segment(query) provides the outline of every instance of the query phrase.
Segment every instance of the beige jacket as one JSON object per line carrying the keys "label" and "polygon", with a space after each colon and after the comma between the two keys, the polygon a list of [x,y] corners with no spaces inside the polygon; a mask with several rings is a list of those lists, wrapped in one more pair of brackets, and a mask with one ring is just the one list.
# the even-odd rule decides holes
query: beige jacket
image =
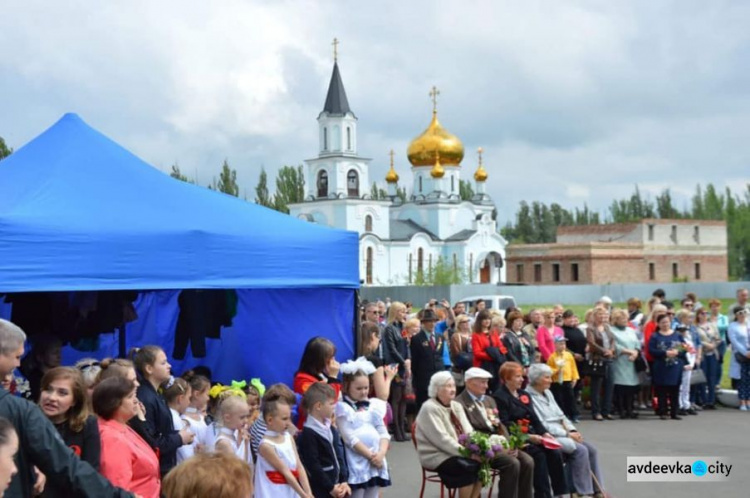
{"label": "beige jacket", "polygon": [[450,457],[460,456],[459,449],[458,436],[451,421],[450,412],[455,414],[460,422],[465,434],[469,434],[474,430],[467,418],[462,406],[457,401],[452,401],[449,409],[432,397],[423,404],[416,419],[416,435],[418,454],[421,463],[424,468],[433,470]]}

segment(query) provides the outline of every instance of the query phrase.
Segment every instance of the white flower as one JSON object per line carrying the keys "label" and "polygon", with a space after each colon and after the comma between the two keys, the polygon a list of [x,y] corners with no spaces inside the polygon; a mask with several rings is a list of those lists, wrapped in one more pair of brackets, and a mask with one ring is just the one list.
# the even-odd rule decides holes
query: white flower
{"label": "white flower", "polygon": [[501,435],[494,434],[489,437],[489,441],[490,445],[500,445],[504,447],[507,447],[507,441],[505,437]]}

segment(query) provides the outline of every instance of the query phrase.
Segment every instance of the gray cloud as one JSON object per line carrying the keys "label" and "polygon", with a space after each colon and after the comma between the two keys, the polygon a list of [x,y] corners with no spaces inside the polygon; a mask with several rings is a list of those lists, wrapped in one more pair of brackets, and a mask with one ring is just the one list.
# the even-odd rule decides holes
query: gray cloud
{"label": "gray cloud", "polygon": [[163,171],[177,161],[184,172],[206,184],[217,173],[224,158],[228,158],[250,198],[262,165],[272,176],[282,164],[298,164],[317,153],[317,117],[323,103],[331,69],[331,38],[341,38],[340,66],[351,105],[359,117],[360,153],[374,159],[370,177],[381,179],[387,170],[387,151],[395,148],[400,176],[409,182],[405,148],[428,125],[431,107],[426,93],[434,83],[442,92],[439,105],[441,122],[464,141],[466,179],[476,167],[476,148],[483,145],[490,178],[487,185],[504,220],[512,216],[522,198],[605,209],[613,198],[628,196],[636,182],[651,196],[668,186],[681,203],[686,202],[698,182],[738,187],[747,182],[750,144],[746,138],[750,117],[750,33],[750,5],[738,2],[544,2],[479,1],[465,2],[250,2],[234,0],[208,4],[195,1],[69,2],[63,4],[35,1],[10,3],[0,26],[0,46],[7,47],[0,62],[0,93],[5,101],[0,116],[0,136],[18,148],[66,112],[78,112],[87,121]]}

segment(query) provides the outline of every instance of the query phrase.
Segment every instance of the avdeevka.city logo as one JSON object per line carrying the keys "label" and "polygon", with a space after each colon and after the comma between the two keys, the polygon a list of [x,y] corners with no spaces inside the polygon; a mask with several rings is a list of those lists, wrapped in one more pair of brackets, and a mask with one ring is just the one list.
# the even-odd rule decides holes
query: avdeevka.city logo
{"label": "avdeevka.city logo", "polygon": [[724,457],[696,456],[666,457],[661,456],[657,457],[627,457],[627,482],[713,482],[729,480],[732,470],[732,465],[730,459]]}

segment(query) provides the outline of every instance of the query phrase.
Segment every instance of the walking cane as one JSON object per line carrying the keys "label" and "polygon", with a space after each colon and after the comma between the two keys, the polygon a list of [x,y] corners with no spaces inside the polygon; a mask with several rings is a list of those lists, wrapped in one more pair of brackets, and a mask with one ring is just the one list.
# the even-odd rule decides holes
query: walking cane
{"label": "walking cane", "polygon": [[590,469],[590,473],[593,480],[596,486],[605,498],[612,498],[612,496],[607,492],[605,490],[596,477],[594,473]]}

